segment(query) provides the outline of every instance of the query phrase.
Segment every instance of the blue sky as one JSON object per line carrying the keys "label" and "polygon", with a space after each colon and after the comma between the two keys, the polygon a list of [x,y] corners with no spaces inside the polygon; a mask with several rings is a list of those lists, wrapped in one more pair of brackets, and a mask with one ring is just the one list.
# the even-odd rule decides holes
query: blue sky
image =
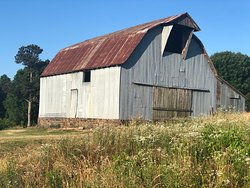
{"label": "blue sky", "polygon": [[14,63],[14,58],[20,46],[31,44],[36,44],[45,50],[40,58],[45,59],[52,59],[59,50],[69,45],[97,36],[153,20],[185,12],[189,13],[201,28],[201,31],[197,34],[204,44],[209,54],[225,50],[229,50],[250,55],[250,0],[209,0],[205,1],[201,0],[101,0],[11,0],[0,0],[0,66],[0,75],[5,74],[12,78],[18,69],[23,67]]}

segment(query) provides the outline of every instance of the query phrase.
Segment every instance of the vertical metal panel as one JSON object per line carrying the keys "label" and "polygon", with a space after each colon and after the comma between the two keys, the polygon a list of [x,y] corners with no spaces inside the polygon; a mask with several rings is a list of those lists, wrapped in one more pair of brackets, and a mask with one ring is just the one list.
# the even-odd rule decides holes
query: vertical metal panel
{"label": "vertical metal panel", "polygon": [[218,80],[219,87],[220,91],[219,93],[220,93],[218,98],[217,105],[219,107],[222,109],[240,111],[244,111],[245,109],[245,99],[241,95],[237,93],[232,89],[225,83],[222,82]]}
{"label": "vertical metal panel", "polygon": [[[152,112],[152,87],[147,87],[147,89],[144,93],[140,93],[142,89],[141,88],[146,86],[134,86],[132,82],[144,83],[169,87],[192,88],[202,89],[211,91],[208,93],[196,93],[193,100],[192,110],[196,113],[192,113],[192,115],[207,114],[211,111],[216,108],[216,78],[211,69],[203,53],[203,50],[194,37],[192,38],[187,55],[186,60],[183,60],[181,54],[179,54],[164,52],[163,57],[161,54],[161,43],[162,38],[161,36],[162,28],[158,27],[147,33],[147,34],[135,50],[132,55],[124,65],[122,65],[121,74],[121,87],[120,110],[120,119],[129,119],[135,117],[133,108],[138,108],[134,102],[135,93],[139,93],[142,97],[150,99],[145,104],[147,111],[146,115],[141,118],[146,119],[153,119]],[[202,105],[197,101],[200,101],[205,98]]]}
{"label": "vertical metal panel", "polygon": [[84,73],[82,72],[67,74],[41,78],[40,98],[40,102],[39,117],[72,117],[72,113],[70,113],[71,105],[71,90],[78,90],[78,100],[77,117],[82,118],[91,118],[114,119],[119,119],[119,103],[120,81],[120,67],[111,67],[109,68],[99,69],[91,71],[91,82],[83,82],[83,77]]}

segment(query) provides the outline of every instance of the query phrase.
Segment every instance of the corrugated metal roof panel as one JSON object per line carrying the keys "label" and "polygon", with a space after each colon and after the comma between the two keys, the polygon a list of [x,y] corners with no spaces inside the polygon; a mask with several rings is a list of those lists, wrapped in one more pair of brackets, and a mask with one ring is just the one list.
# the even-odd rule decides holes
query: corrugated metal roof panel
{"label": "corrugated metal roof panel", "polygon": [[[120,65],[124,63],[132,53],[147,32],[149,30],[159,25],[169,23],[175,21],[179,18],[182,19],[184,15],[186,17],[191,17],[186,13],[175,16],[173,16],[136,26],[106,35],[94,38],[71,46],[63,49],[60,51],[46,68],[41,76],[49,76],[67,73],[81,71],[81,70],[98,68],[111,66]],[[195,30],[199,30],[198,26],[194,23],[193,25]]]}

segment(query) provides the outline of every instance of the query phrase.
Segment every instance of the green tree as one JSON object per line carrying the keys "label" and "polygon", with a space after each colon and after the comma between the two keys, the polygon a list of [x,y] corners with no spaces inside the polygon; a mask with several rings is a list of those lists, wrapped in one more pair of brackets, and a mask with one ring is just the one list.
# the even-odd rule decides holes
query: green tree
{"label": "green tree", "polygon": [[33,91],[34,93],[33,80],[33,74],[37,64],[41,61],[40,60],[39,56],[42,52],[43,51],[39,46],[35,45],[31,44],[33,45],[23,46],[20,48],[19,49],[17,54],[15,57],[15,59],[16,63],[24,65],[29,75],[29,79],[26,90],[27,92],[27,96],[25,96],[25,100],[26,100],[28,104],[27,117],[27,127],[31,126],[31,113],[32,103],[33,103],[35,99],[33,98],[35,97]]}
{"label": "green tree", "polygon": [[4,93],[1,87],[0,88],[0,119],[3,118],[4,118],[5,114],[5,109],[3,103],[5,99],[6,98]]}
{"label": "green tree", "polygon": [[28,97],[29,77],[29,73],[26,67],[17,71],[16,75],[15,75],[11,85],[11,88],[4,103],[6,111],[7,118],[14,122],[18,124],[25,124],[23,123],[28,121],[26,121],[27,113],[27,105],[26,98]]}
{"label": "green tree", "polygon": [[21,124],[22,125],[27,124],[27,119],[28,111],[27,113],[28,104],[26,100],[29,96],[31,91],[32,93],[32,98],[33,96],[32,105],[32,110],[30,114],[31,116],[31,123],[36,123],[37,117],[38,117],[39,105],[39,95],[40,81],[39,77],[42,72],[47,65],[48,65],[49,61],[45,61],[41,61],[37,65],[33,71],[32,89],[30,86],[29,75],[30,73],[28,68],[26,68],[18,70],[11,84],[11,88],[4,103],[4,104],[6,111],[6,117],[17,124]]}
{"label": "green tree", "polygon": [[43,50],[39,46],[32,44],[33,45],[24,46],[19,49],[15,58],[16,63],[24,65],[24,68],[18,71],[14,78],[12,82],[10,91],[8,94],[4,104],[6,110],[7,118],[18,123],[27,123],[28,128],[31,124],[36,122],[38,114],[39,100],[40,75],[40,74],[48,64],[50,60],[42,61],[39,57]]}
{"label": "green tree", "polygon": [[212,60],[220,76],[223,78],[245,95],[247,96],[247,102],[246,100],[247,110],[250,110],[250,103],[249,105],[250,95],[250,57],[246,55],[239,53],[229,52],[231,51],[226,51],[224,52],[216,53],[211,56],[211,60]]}
{"label": "green tree", "polygon": [[0,118],[5,118],[6,114],[6,109],[4,107],[4,102],[7,96],[7,92],[8,93],[10,92],[11,82],[10,78],[6,75],[2,75],[0,78]]}

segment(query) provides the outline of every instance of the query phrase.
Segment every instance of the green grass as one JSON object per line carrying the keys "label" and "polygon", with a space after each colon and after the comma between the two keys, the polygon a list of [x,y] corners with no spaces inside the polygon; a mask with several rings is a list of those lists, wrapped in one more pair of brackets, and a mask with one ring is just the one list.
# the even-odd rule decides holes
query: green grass
{"label": "green grass", "polygon": [[112,126],[96,128],[92,131],[70,131],[43,129],[24,129],[8,130],[0,132],[0,182],[0,187],[250,187],[250,114],[219,114],[212,117],[189,120],[182,119],[174,121],[154,123],[142,123],[134,120],[127,126],[116,127]]}
{"label": "green grass", "polygon": [[83,133],[82,132],[75,130],[64,130],[54,129],[32,128],[28,128],[24,129],[19,127],[11,129],[5,130],[0,131],[0,156],[4,156],[4,155],[12,153],[17,154],[16,150],[20,151],[24,148],[29,147],[33,148],[42,144],[50,142],[61,139],[65,137],[79,136]]}
{"label": "green grass", "polygon": [[40,136],[57,135],[64,135],[74,133],[79,133],[79,131],[73,130],[67,130],[53,129],[35,128],[27,128],[25,129],[17,127],[17,128],[10,129],[6,130],[0,131],[0,135],[2,138],[11,137],[17,137],[34,136]]}

